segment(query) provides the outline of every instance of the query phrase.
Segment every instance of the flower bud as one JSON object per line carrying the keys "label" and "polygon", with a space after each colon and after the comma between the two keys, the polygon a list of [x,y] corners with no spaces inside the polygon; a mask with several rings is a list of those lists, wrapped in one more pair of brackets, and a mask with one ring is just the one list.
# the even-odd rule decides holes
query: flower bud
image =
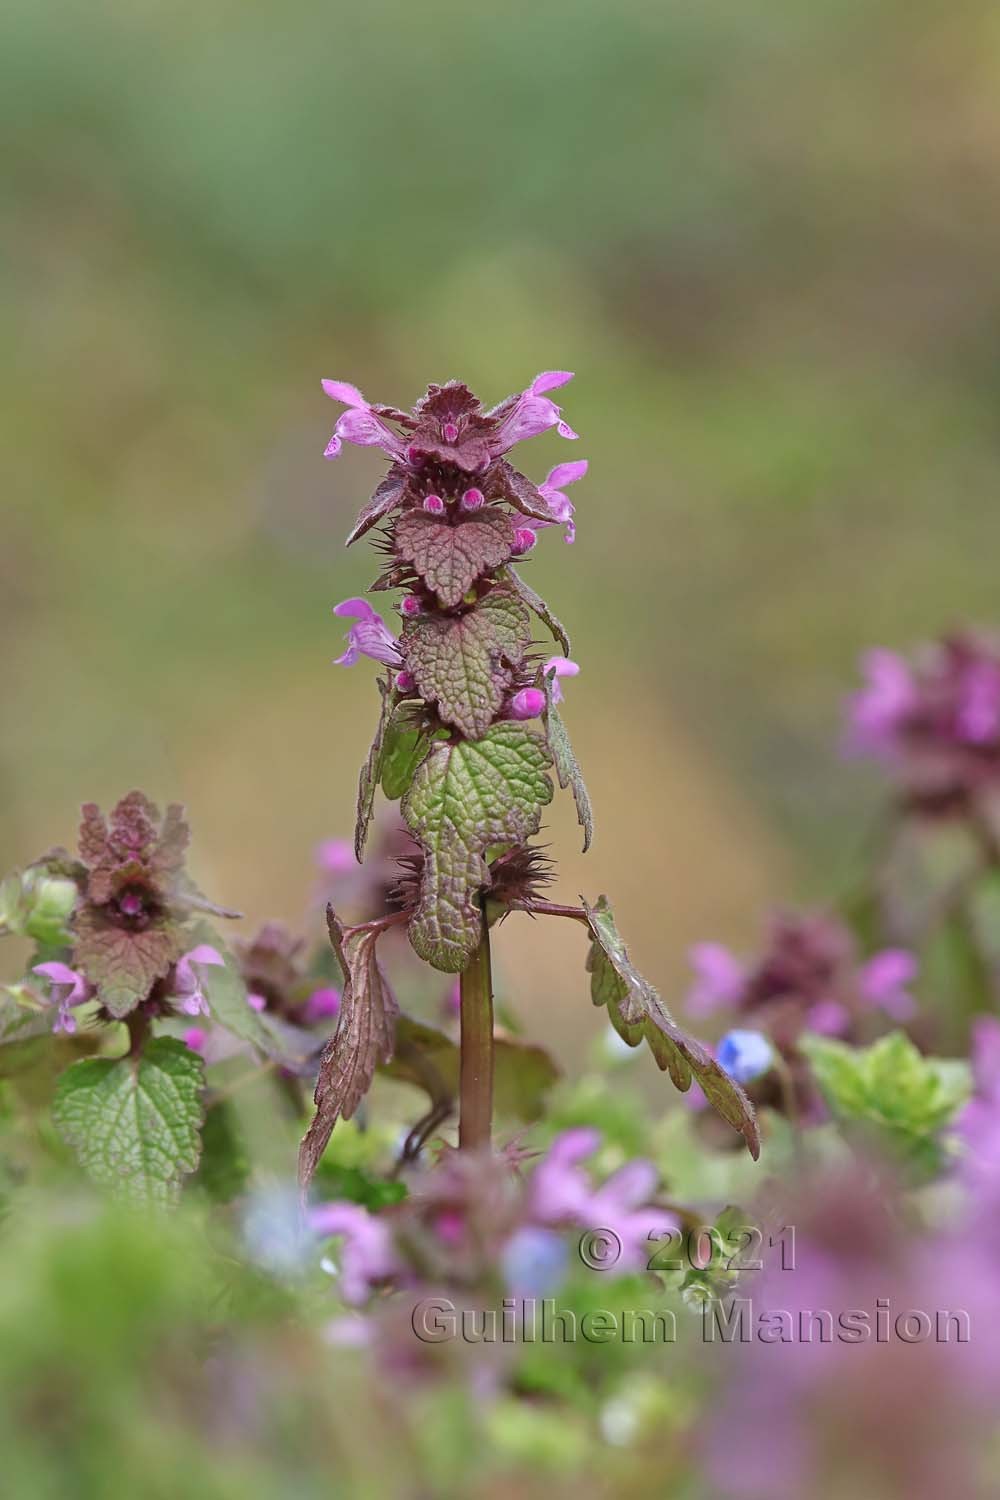
{"label": "flower bud", "polygon": [[463,495],[461,501],[461,508],[466,511],[474,511],[479,509],[484,503],[484,494],[479,488],[473,487],[466,490]]}
{"label": "flower bud", "polygon": [[414,595],[408,595],[403,598],[400,605],[401,613],[408,618],[413,618],[421,613],[422,607],[420,599]]}
{"label": "flower bud", "polygon": [[459,434],[459,430],[456,424],[449,421],[444,424],[442,429],[444,438],[447,443],[453,444],[457,441]]}
{"label": "flower bud", "polygon": [[442,498],[435,494],[428,494],[423,501],[423,507],[424,511],[430,514],[437,515],[443,513],[445,509],[445,504]]}
{"label": "flower bud", "polygon": [[527,527],[516,528],[514,551],[517,555],[522,555],[530,551],[535,545],[537,541],[537,534],[531,529]]}
{"label": "flower bud", "polygon": [[512,717],[519,720],[525,720],[537,717],[542,713],[545,707],[545,693],[538,688],[530,687],[521,690],[511,699],[510,712]]}
{"label": "flower bud", "polygon": [[399,692],[409,692],[413,690],[415,686],[415,680],[412,674],[404,670],[398,673],[396,679],[396,687]]}

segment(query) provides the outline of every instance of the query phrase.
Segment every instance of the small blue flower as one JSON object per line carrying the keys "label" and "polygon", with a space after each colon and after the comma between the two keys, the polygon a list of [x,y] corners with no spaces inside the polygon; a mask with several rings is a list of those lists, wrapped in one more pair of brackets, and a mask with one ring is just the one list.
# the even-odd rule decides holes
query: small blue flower
{"label": "small blue flower", "polygon": [[531,1226],[516,1230],[502,1251],[501,1261],[505,1280],[515,1294],[523,1296],[545,1296],[556,1290],[565,1278],[569,1257],[567,1245],[561,1237],[552,1231]]}
{"label": "small blue flower", "polygon": [[734,1029],[725,1034],[720,1040],[716,1049],[716,1058],[722,1068],[737,1082],[743,1084],[752,1082],[770,1070],[774,1061],[774,1053],[772,1045],[768,1038],[760,1032],[746,1029]]}

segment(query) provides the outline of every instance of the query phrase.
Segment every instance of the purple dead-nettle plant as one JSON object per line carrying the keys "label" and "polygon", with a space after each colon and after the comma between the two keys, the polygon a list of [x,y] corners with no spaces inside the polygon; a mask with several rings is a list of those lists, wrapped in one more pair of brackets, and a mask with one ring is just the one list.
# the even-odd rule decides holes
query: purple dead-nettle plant
{"label": "purple dead-nettle plant", "polygon": [[[911,992],[919,967],[913,954],[903,948],[883,948],[864,959],[851,927],[831,913],[785,912],[771,922],[762,953],[745,963],[724,946],[713,942],[697,943],[688,954],[695,979],[686,997],[686,1009],[693,1018],[721,1015],[738,1026],[729,1036],[740,1036],[744,1027],[764,1034],[775,1047],[774,1065],[753,1079],[745,1078],[753,1103],[790,1114],[807,1124],[826,1115],[800,1042],[810,1032],[860,1046],[890,1025],[911,1022],[918,1008]],[[721,1064],[729,1070],[726,1050],[720,1045],[716,1052]]]}
{"label": "purple dead-nettle plant", "polygon": [[[381,665],[379,722],[359,783],[355,852],[361,862],[378,787],[399,809],[414,844],[398,888],[398,909],[371,921],[348,926],[329,908],[329,931],[345,978],[338,1027],[324,1054],[316,1090],[316,1115],[300,1149],[300,1180],[308,1185],[339,1117],[350,1118],[395,1047],[399,1007],[376,958],[380,934],[404,923],[415,954],[440,971],[460,976],[459,1147],[479,1151],[490,1143],[493,1102],[494,1038],[489,929],[512,911],[576,921],[588,931],[592,998],[632,1047],[646,1039],[658,1064],[682,1091],[696,1078],[716,1111],[758,1152],[757,1122],[747,1096],[704,1047],[678,1027],[660,997],[630,962],[607,899],[565,907],[543,897],[551,868],[533,842],[554,792],[550,772],[574,795],[586,851],[593,835],[590,802],[558,708],[566,684],[578,671],[564,627],[515,566],[546,529],[562,527],[572,541],[574,508],[565,490],[587,472],[585,460],[556,465],[538,486],[507,461],[512,446],[552,428],[565,439],[577,438],[551,393],[571,380],[570,372],[549,371],[489,411],[461,381],[431,386],[410,412],[368,401],[353,384],[325,380],[325,393],[344,406],[325,456],[335,458],[345,442],[381,449],[392,462],[348,537],[348,546],[372,532],[384,564],[369,593],[398,596],[395,621],[362,598],[347,599],[334,613],[350,622],[342,666],[367,656]],[[533,639],[535,618],[552,634],[560,653],[551,656]]]}
{"label": "purple dead-nettle plant", "polygon": [[184,869],[189,833],[181,807],[171,804],[163,815],[143,793],[131,792],[105,817],[94,803],[83,806],[78,856],[59,848],[0,885],[0,931],[34,940],[36,948],[22,983],[0,989],[0,1042],[37,1039],[51,1032],[69,1064],[57,1081],[52,1108],[56,1127],[94,1181],[138,1203],[175,1200],[183,1178],[199,1164],[204,1080],[200,1048],[184,1041],[205,1035],[202,1023],[212,1012],[238,1035],[266,1050],[268,1039],[250,1005],[239,976],[206,918],[239,916],[206,900]]}

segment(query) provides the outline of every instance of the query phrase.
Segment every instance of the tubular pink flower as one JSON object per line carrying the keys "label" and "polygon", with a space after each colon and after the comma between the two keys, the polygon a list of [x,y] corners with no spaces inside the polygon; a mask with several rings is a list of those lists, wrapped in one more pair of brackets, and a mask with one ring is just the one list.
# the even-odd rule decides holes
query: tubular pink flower
{"label": "tubular pink flower", "polygon": [[530,1212],[536,1223],[610,1230],[617,1240],[618,1258],[613,1263],[617,1272],[629,1272],[643,1269],[649,1260],[649,1238],[678,1228],[676,1216],[646,1204],[657,1185],[659,1175],[653,1163],[638,1158],[628,1162],[596,1189],[581,1163],[595,1152],[602,1140],[598,1132],[581,1126],[564,1132],[554,1140],[548,1152],[532,1174],[529,1186]]}
{"label": "tubular pink flower", "polygon": [[518,720],[526,720],[540,716],[545,708],[545,694],[539,689],[530,687],[521,690],[515,694],[511,701],[510,708],[511,717]]}
{"label": "tubular pink flower", "polygon": [[516,444],[553,427],[565,438],[576,439],[579,435],[562,419],[562,408],[542,393],[565,384],[573,378],[572,372],[550,371],[541,373],[516,399],[515,404],[489,439],[490,452],[495,457],[504,453]]}
{"label": "tubular pink flower", "polygon": [[356,1203],[336,1201],[310,1209],[308,1215],[309,1228],[320,1237],[342,1236],[344,1241],[340,1256],[340,1290],[343,1300],[352,1306],[362,1303],[376,1284],[401,1273],[403,1267],[395,1248],[390,1230],[385,1222]]}
{"label": "tubular pink flower", "polygon": [[694,1016],[704,1016],[736,1004],[740,997],[745,981],[745,971],[728,949],[716,943],[701,943],[693,946],[689,951],[688,958],[697,980],[685,999],[687,1011]]}
{"label": "tubular pink flower", "polygon": [[556,705],[563,700],[563,693],[559,684],[559,679],[563,677],[573,677],[579,674],[580,670],[579,665],[570,659],[562,656],[552,656],[543,665],[543,675],[547,676],[550,672],[554,672],[554,679],[552,685],[552,700]]}
{"label": "tubular pink flower", "polygon": [[564,525],[566,529],[565,541],[571,544],[575,539],[574,506],[563,491],[563,487],[576,482],[584,477],[589,467],[587,459],[555,466],[537,488],[550,508],[555,523]]}
{"label": "tubular pink flower", "polygon": [[969,664],[959,685],[959,701],[956,714],[956,725],[959,737],[968,744],[980,745],[995,740],[1000,732],[1000,666],[993,660],[981,659]]}
{"label": "tubular pink flower", "polygon": [[860,968],[857,985],[862,998],[870,1004],[883,1010],[896,1021],[909,1020],[916,1012],[916,1003],[906,988],[917,976],[917,963],[912,953],[902,949],[886,949],[876,954]]}
{"label": "tubular pink flower", "polygon": [[352,619],[358,621],[348,630],[348,650],[333,664],[353,666],[362,654],[391,667],[400,667],[401,661],[399,643],[367,600],[359,597],[343,601],[335,606],[333,612],[338,617]]}
{"label": "tubular pink flower", "polygon": [[339,1014],[342,999],[340,991],[332,987],[324,987],[313,991],[307,999],[304,1009],[304,1020],[310,1025],[335,1017]]}
{"label": "tubular pink flower", "polygon": [[50,984],[49,1002],[57,1007],[57,1015],[53,1027],[54,1032],[73,1035],[77,1028],[76,1018],[71,1015],[71,1008],[86,1002],[90,995],[90,988],[85,978],[80,973],[60,961],[51,961],[34,966],[33,972],[49,980]]}
{"label": "tubular pink flower", "polygon": [[849,701],[849,730],[848,747],[854,751],[892,757],[896,748],[896,738],[906,717],[915,704],[917,692],[915,683],[909,664],[897,653],[881,648],[875,648],[865,653],[862,659],[862,670],[866,680],[865,686]]}
{"label": "tubular pink flower", "polygon": [[328,839],[318,845],[315,854],[316,863],[324,874],[337,875],[352,872],[356,869],[357,863],[352,843],[344,839]]}
{"label": "tubular pink flower", "polygon": [[400,460],[405,457],[405,446],[401,438],[376,415],[371,406],[356,387],[346,382],[323,380],[322,387],[330,398],[349,407],[338,420],[323,457],[333,458],[339,455],[344,441],[360,446],[378,446],[393,459]]}
{"label": "tubular pink flower", "polygon": [[806,1015],[807,1028],[819,1035],[837,1037],[844,1037],[849,1034],[851,1025],[851,1016],[846,1006],[836,1000],[829,999],[819,1001],[810,1008]]}
{"label": "tubular pink flower", "polygon": [[180,1009],[187,1015],[210,1015],[203,988],[203,977],[198,970],[208,966],[224,966],[224,960],[215,948],[203,943],[186,952],[177,962],[175,969],[175,997],[180,1001]]}

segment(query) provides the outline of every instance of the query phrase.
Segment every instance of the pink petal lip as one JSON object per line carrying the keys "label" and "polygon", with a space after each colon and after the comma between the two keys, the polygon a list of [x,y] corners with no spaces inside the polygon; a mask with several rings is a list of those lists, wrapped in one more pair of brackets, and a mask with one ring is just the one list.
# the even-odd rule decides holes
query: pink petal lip
{"label": "pink petal lip", "polygon": [[58,983],[74,986],[80,983],[80,975],[66,964],[58,961],[51,961],[34,966],[33,971]]}
{"label": "pink petal lip", "polygon": [[224,966],[225,961],[216,948],[206,944],[202,944],[197,946],[184,955],[189,963],[198,963],[216,966]]}
{"label": "pink petal lip", "polygon": [[537,395],[548,390],[563,386],[574,378],[574,372],[562,371],[549,371],[541,373],[533,380],[528,388],[532,395]]}
{"label": "pink petal lip", "polygon": [[334,615],[342,618],[371,620],[377,617],[376,612],[368,600],[360,597],[345,600],[333,607]]}
{"label": "pink petal lip", "polygon": [[321,383],[325,393],[332,399],[354,408],[368,407],[368,403],[361,392],[352,384],[345,382],[323,379]]}
{"label": "pink petal lip", "polygon": [[577,482],[585,476],[589,467],[588,459],[564,463],[554,466],[543,481],[539,488],[543,493],[548,490],[557,490],[565,485]]}

